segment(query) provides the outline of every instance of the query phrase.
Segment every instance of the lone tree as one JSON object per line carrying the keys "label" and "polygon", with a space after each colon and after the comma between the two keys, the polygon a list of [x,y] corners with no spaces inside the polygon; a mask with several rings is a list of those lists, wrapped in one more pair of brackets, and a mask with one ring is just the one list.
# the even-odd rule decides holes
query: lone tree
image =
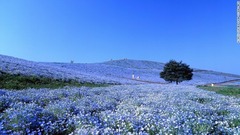
{"label": "lone tree", "polygon": [[187,80],[191,80],[193,75],[193,69],[189,68],[189,65],[186,64],[181,62],[177,62],[174,60],[170,60],[169,62],[165,64],[163,71],[160,73],[160,77],[164,79],[164,80],[173,83],[171,82],[176,82],[177,86],[180,82]]}

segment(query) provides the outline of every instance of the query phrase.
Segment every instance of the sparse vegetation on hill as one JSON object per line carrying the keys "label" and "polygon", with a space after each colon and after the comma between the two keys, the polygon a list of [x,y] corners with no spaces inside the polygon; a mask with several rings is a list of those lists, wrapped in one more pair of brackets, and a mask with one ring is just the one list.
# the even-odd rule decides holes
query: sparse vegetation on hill
{"label": "sparse vegetation on hill", "polygon": [[189,65],[186,64],[181,62],[177,62],[174,60],[172,60],[165,64],[163,71],[160,73],[160,77],[164,79],[165,81],[172,82],[176,82],[176,84],[177,84],[183,81],[190,80],[192,79],[193,73],[192,74],[193,70],[194,69],[189,68]]}
{"label": "sparse vegetation on hill", "polygon": [[80,83],[74,80],[67,80],[55,79],[43,77],[31,76],[27,76],[19,74],[11,74],[3,72],[1,72],[0,75],[0,89],[12,89],[17,90],[31,88],[37,88],[35,89],[44,88],[49,88],[53,89],[60,88],[67,86],[71,86],[78,87],[85,86],[92,87],[105,86],[102,84],[84,83]]}

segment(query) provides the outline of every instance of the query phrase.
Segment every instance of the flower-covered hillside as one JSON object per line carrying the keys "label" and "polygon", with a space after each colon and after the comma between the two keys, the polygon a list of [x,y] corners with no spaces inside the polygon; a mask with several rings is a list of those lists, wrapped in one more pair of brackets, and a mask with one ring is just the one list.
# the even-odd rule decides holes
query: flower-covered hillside
{"label": "flower-covered hillside", "polygon": [[29,76],[40,76],[52,78],[57,79],[61,79],[65,80],[70,79],[74,79],[81,82],[98,83],[108,83],[112,84],[117,83],[119,82],[115,82],[110,78],[109,78],[102,76],[94,76],[90,74],[83,72],[80,70],[78,71],[64,68],[56,66],[51,66],[53,65],[37,62],[29,61],[12,57],[8,56],[0,55],[0,71],[13,74],[21,74]]}
{"label": "flower-covered hillside", "polygon": [[33,89],[18,91],[12,91],[0,90],[0,134],[143,134],[145,135],[160,134],[240,134],[240,99],[226,96],[219,95],[215,93],[198,89],[194,86],[184,85],[176,87],[175,85],[144,85],[125,85],[97,88],[68,88],[52,90],[46,89],[37,90]]}
{"label": "flower-covered hillside", "polygon": [[[86,64],[76,63],[50,63],[36,62],[28,61],[8,56],[0,55],[0,70],[6,72],[14,74],[34,75],[54,78],[59,79],[73,79],[77,80],[81,82],[100,83],[123,84],[137,84],[152,83],[156,82],[161,83],[165,83],[165,80],[161,79],[159,74],[162,70],[165,64],[161,63],[148,61],[134,60],[125,59],[121,60],[112,60],[107,62],[99,63]],[[212,83],[221,82],[229,80],[238,79],[240,78],[240,76],[236,75],[229,74],[211,71],[203,70],[194,70],[193,80],[187,82],[183,82],[183,84],[192,85]],[[138,77],[141,79],[135,80],[132,79],[132,74],[134,74],[136,79]]]}

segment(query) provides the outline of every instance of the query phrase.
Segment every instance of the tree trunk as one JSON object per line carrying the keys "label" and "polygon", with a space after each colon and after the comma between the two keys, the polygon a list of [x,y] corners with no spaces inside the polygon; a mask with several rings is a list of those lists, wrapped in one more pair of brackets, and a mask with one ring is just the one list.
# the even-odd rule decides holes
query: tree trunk
{"label": "tree trunk", "polygon": [[180,82],[176,81],[176,85],[178,85],[178,83]]}

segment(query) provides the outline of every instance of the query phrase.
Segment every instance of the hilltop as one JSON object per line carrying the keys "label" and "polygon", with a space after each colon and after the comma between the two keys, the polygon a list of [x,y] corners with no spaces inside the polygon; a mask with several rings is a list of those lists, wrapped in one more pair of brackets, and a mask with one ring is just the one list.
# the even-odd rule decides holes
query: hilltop
{"label": "hilltop", "polygon": [[[0,70],[7,73],[16,74],[31,75],[49,77],[56,79],[74,79],[80,82],[100,83],[119,84],[133,84],[156,83],[165,83],[165,81],[159,77],[159,74],[162,70],[164,66],[164,63],[142,60],[129,60],[131,59],[114,60],[98,63],[55,63],[37,62],[16,58],[10,56],[0,55]],[[193,80],[186,82],[181,83],[186,84],[194,85],[212,83],[222,82],[230,80],[239,79],[240,77],[239,75],[217,72],[208,70],[194,69],[194,73]],[[131,79],[131,74],[135,74],[135,76],[140,76],[141,81]]]}

